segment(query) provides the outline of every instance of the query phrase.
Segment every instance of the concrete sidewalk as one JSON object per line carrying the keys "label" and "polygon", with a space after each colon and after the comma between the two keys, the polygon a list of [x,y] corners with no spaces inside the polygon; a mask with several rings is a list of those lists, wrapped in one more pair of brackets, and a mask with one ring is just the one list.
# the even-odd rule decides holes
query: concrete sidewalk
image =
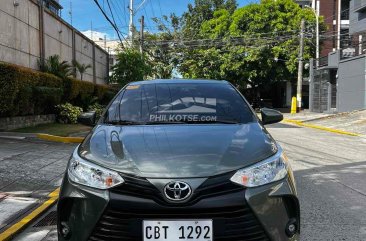
{"label": "concrete sidewalk", "polygon": [[335,115],[335,114],[318,113],[312,112],[310,112],[307,110],[302,111],[302,112],[294,114],[287,113],[283,113],[284,118],[287,119],[299,121],[305,122],[312,121],[329,117]]}
{"label": "concrete sidewalk", "polygon": [[69,157],[76,144],[67,144],[52,142],[47,142],[32,138],[24,138],[12,136],[7,137],[3,135],[0,139],[0,233],[4,232],[13,224],[39,206],[44,200],[48,199],[48,194],[60,186],[61,182],[67,163]]}
{"label": "concrete sidewalk", "polygon": [[359,134],[366,137],[366,110],[360,110],[358,111],[348,112],[335,114],[313,113],[305,111],[297,114],[284,114],[284,119],[291,120],[300,121],[304,123],[313,125],[347,132]]}

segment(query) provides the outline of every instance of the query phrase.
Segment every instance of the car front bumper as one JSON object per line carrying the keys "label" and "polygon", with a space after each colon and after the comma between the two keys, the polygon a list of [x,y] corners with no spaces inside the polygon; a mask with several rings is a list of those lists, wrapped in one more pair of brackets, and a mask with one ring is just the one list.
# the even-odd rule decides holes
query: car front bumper
{"label": "car front bumper", "polygon": [[[129,193],[118,191],[123,189],[123,184],[119,189],[105,190],[99,190],[71,183],[66,174],[63,182],[58,205],[58,230],[59,240],[106,240],[110,241],[115,240],[131,240],[142,241],[142,224],[143,220],[187,219],[191,220],[200,219],[213,219],[214,241],[261,240],[271,240],[276,241],[289,240],[294,241],[299,239],[300,214],[299,205],[293,180],[290,176],[283,180],[256,188],[236,189],[230,192],[221,192],[217,195],[205,195],[191,204],[173,205],[156,200],[145,193]],[[297,229],[296,233],[290,238],[286,233],[286,228],[289,222],[295,221]],[[65,227],[69,230],[68,235],[63,235],[62,231]]]}

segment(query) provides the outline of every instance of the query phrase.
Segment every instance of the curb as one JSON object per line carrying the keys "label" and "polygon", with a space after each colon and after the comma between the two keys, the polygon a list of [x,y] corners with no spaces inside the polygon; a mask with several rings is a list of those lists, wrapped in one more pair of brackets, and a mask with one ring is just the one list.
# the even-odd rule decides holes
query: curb
{"label": "curb", "polygon": [[60,189],[58,188],[52,192],[48,195],[49,199],[44,202],[38,207],[29,214],[13,225],[7,229],[2,233],[0,233],[0,241],[7,241],[14,237],[14,236],[26,227],[26,226],[37,218],[50,208],[53,204],[55,204],[58,199],[58,197]]}
{"label": "curb", "polygon": [[37,134],[37,138],[44,140],[57,142],[68,143],[80,143],[85,139],[82,137],[65,137],[57,136],[46,134]]}
{"label": "curb", "polygon": [[349,132],[341,130],[325,127],[311,124],[305,123],[303,121],[287,119],[282,120],[287,123],[291,123],[296,125],[310,128],[317,129],[329,132],[345,135],[352,136],[357,136],[361,137],[362,136],[361,134]]}

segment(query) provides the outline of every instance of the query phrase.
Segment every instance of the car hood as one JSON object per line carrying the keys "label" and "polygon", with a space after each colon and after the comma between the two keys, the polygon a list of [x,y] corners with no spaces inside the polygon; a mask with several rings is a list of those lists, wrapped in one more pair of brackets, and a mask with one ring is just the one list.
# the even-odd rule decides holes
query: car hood
{"label": "car hood", "polygon": [[124,126],[98,125],[93,130],[79,147],[79,155],[86,159],[112,169],[123,173],[152,178],[178,178],[207,177],[239,169],[253,164],[274,154],[277,150],[275,142],[266,130],[257,122],[245,124],[226,124],[178,125],[174,124],[158,125]]}

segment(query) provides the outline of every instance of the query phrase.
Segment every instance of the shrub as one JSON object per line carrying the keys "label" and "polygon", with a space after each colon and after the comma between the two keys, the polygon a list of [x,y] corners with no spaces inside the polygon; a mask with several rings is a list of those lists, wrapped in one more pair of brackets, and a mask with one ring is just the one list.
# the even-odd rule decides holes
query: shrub
{"label": "shrub", "polygon": [[62,88],[62,79],[52,75],[38,72],[22,67],[5,63],[0,63],[0,116],[11,116],[22,115],[43,114],[47,105],[39,106],[38,110],[35,110],[36,103],[41,96],[38,96],[34,91],[34,87],[41,86],[53,88]]}
{"label": "shrub", "polygon": [[0,116],[3,116],[10,113],[10,111],[14,108],[15,96],[16,98],[18,91],[19,93],[19,87],[15,78],[17,70],[12,66],[11,66],[4,64],[0,64],[0,87],[1,85],[0,92]]}
{"label": "shrub", "polygon": [[98,98],[94,96],[94,84],[89,82],[77,80],[75,79],[70,79],[69,86],[70,87],[69,92],[68,101],[74,104],[76,104],[85,108],[86,108],[90,105],[93,104],[93,99],[97,99]]}
{"label": "shrub", "polygon": [[83,109],[79,107],[73,105],[69,103],[64,103],[66,104],[57,105],[56,108],[58,111],[57,120],[61,123],[66,123],[75,124],[77,123],[77,119],[81,114],[83,111]]}
{"label": "shrub", "polygon": [[117,91],[113,90],[108,90],[104,96],[103,99],[100,100],[100,103],[103,104],[107,105],[115,96],[117,93]]}
{"label": "shrub", "polygon": [[0,117],[15,116],[19,116],[56,113],[55,106],[64,103],[68,102],[74,105],[82,107],[86,109],[91,105],[97,102],[101,104],[107,104],[114,96],[117,91],[106,86],[102,85],[98,85],[88,82],[68,78],[62,79],[51,74],[39,72],[26,68],[11,64],[0,62]]}
{"label": "shrub", "polygon": [[88,111],[95,111],[96,115],[96,119],[99,119],[104,111],[105,107],[105,106],[102,105],[97,103],[93,103],[95,104],[89,106],[88,109]]}
{"label": "shrub", "polygon": [[36,113],[45,114],[54,113],[54,109],[55,105],[61,103],[63,92],[62,88],[58,88],[41,86],[39,87],[34,87],[33,92],[35,97],[36,95],[37,97],[35,101],[35,111]]}
{"label": "shrub", "polygon": [[109,90],[110,88],[108,86],[104,85],[96,84],[95,86],[94,95],[99,98],[97,99],[100,100],[100,101],[104,99],[106,95],[106,94]]}

